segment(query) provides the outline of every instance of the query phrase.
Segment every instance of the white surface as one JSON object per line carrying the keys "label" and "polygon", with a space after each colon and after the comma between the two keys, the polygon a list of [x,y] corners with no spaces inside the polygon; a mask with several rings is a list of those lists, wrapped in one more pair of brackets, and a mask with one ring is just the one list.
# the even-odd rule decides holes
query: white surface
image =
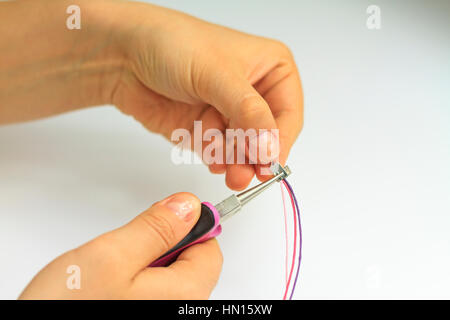
{"label": "white surface", "polygon": [[[450,147],[450,88],[449,2],[443,1],[339,1],[190,1],[158,1],[205,19],[249,32],[277,38],[288,44],[294,53],[302,76],[305,95],[305,128],[288,161],[293,173],[290,179],[300,198],[304,231],[303,263],[296,298],[450,298]],[[0,298],[16,298],[27,283],[44,265],[60,254],[126,222],[155,201],[177,191],[191,191],[206,201],[217,202],[229,194],[221,176],[213,176],[201,165],[174,166],[170,160],[171,146],[160,137],[146,132],[141,126],[109,106],[72,113],[43,121],[0,127]],[[223,274],[212,298],[281,298],[284,275],[284,255],[283,218],[278,188],[272,188],[267,196],[253,202],[238,216],[227,222],[220,240],[225,258]],[[366,9],[369,4],[380,5],[382,13],[382,30],[371,31],[366,28]]]}

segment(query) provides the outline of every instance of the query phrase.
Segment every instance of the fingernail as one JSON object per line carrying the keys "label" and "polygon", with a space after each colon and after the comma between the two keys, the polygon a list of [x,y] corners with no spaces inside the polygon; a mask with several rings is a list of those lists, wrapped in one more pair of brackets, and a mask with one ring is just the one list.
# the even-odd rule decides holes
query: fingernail
{"label": "fingernail", "polygon": [[279,148],[278,129],[273,129],[271,130],[265,130],[256,137],[249,142],[252,144],[257,144],[258,148],[258,163],[263,164],[268,164],[278,158],[279,154]]}
{"label": "fingernail", "polygon": [[190,221],[193,215],[197,202],[196,200],[189,196],[183,195],[177,195],[168,199],[168,201],[163,204],[169,209],[175,213],[177,217],[187,222]]}

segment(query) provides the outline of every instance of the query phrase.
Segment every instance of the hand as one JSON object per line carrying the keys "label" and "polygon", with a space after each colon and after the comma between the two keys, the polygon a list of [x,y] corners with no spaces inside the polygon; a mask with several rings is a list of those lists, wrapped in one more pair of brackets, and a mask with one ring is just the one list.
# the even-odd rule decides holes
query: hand
{"label": "hand", "polygon": [[[63,26],[67,7],[74,4],[69,0],[0,1],[0,35],[0,46],[9,49],[0,53],[0,124],[30,120],[93,105],[114,104],[125,113],[133,116],[151,131],[170,137],[173,130],[179,128],[192,129],[194,120],[202,120],[203,130],[214,128],[223,131],[227,129],[279,129],[280,154],[279,161],[284,164],[303,123],[303,99],[299,75],[292,55],[286,46],[277,41],[246,34],[199,20],[179,12],[139,2],[104,0],[78,0],[82,15],[82,27],[78,30],[69,30]],[[210,164],[209,169],[215,173],[226,173],[226,184],[233,189],[245,189],[255,174],[262,179],[259,160],[258,165],[242,164]],[[23,50],[23,39],[27,39],[27,50]],[[9,31],[14,29],[14,37]]]}
{"label": "hand", "polygon": [[[192,229],[200,215],[200,201],[194,196],[187,193],[178,193],[156,203],[125,226],[105,234],[78,248],[64,254],[53,261],[37,274],[21,295],[20,299],[204,299],[208,298],[218,279],[222,263],[222,256],[217,241],[213,239],[194,245],[183,251],[176,261],[167,267],[151,268],[147,266],[175,245]],[[65,272],[70,265],[78,265],[80,272],[80,289],[71,289],[66,285],[69,275]]]}
{"label": "hand", "polygon": [[[116,26],[124,35],[127,61],[113,94],[113,103],[124,112],[133,116],[151,131],[160,133],[170,140],[172,131],[178,128],[192,130],[194,120],[201,120],[203,129],[216,128],[224,132],[226,128],[259,129],[280,129],[280,162],[284,164],[290,149],[302,127],[302,92],[300,80],[294,60],[288,48],[280,42],[246,34],[206,22],[175,11],[150,5],[129,2],[120,4],[120,13],[128,18]],[[258,166],[247,164],[210,164],[210,171],[214,173],[226,173],[226,184],[233,189],[240,190],[245,188],[256,173],[259,179],[263,179]],[[129,34],[122,30],[130,30]]]}

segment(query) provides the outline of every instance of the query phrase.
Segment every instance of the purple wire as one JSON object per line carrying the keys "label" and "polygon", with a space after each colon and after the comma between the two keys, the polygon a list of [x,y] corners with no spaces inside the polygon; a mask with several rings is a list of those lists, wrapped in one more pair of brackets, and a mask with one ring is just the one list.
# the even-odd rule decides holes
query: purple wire
{"label": "purple wire", "polygon": [[302,231],[300,217],[300,212],[297,200],[293,190],[291,186],[288,181],[285,178],[284,181],[286,184],[294,200],[295,205],[298,219],[299,237],[300,242],[299,247],[299,253],[298,262],[295,279],[289,299],[290,300],[292,300],[293,294],[294,293],[299,274],[302,255]]}

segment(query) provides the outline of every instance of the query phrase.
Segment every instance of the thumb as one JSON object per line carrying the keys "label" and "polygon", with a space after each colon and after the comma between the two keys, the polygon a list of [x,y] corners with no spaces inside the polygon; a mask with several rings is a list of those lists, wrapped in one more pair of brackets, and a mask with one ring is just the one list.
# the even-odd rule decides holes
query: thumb
{"label": "thumb", "polygon": [[270,130],[277,129],[277,125],[271,109],[267,102],[244,76],[240,76],[238,72],[225,73],[218,77],[216,72],[209,73],[213,79],[208,79],[207,83],[199,93],[206,102],[212,105],[227,118],[230,119],[230,128],[254,129],[257,135],[257,140],[251,139],[253,143],[257,143],[258,146],[264,146],[269,156],[264,159],[258,157],[252,159],[258,163],[267,163],[274,159],[278,156],[277,151],[277,147],[274,143],[274,139],[277,139],[277,132]]}
{"label": "thumb", "polygon": [[277,128],[274,117],[268,104],[264,99],[245,77],[236,72],[231,71],[225,72],[218,76],[216,72],[209,72],[210,77],[206,77],[206,83],[199,92],[201,98],[216,108],[225,116],[230,119],[235,121],[242,129],[273,129]]}
{"label": "thumb", "polygon": [[187,235],[199,218],[201,205],[199,199],[190,193],[177,193],[157,203],[142,213],[126,225],[105,235],[110,240],[109,247],[113,247],[115,252],[119,252],[121,261],[126,261],[126,267],[133,269],[132,272],[141,270],[172,248]]}

